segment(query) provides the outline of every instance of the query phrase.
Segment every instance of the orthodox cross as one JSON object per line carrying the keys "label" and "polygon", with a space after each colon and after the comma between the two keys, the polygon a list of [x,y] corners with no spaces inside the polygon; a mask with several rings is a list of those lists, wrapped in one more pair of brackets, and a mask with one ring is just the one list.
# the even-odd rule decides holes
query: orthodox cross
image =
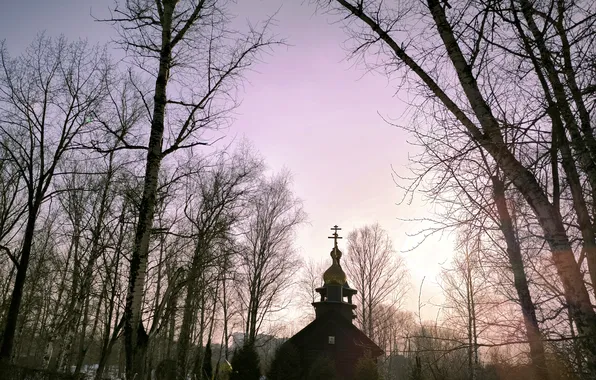
{"label": "orthodox cross", "polygon": [[333,235],[327,238],[334,239],[334,246],[337,247],[337,239],[342,239],[342,237],[339,237],[337,231],[342,230],[336,225],[330,229],[334,231]]}

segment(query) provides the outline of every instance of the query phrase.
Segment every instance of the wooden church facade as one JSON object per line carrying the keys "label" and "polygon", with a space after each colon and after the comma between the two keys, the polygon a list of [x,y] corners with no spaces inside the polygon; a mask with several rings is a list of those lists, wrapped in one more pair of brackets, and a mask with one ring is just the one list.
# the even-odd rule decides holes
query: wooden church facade
{"label": "wooden church facade", "polygon": [[340,261],[342,254],[337,245],[338,236],[337,231],[341,229],[336,226],[333,229],[334,246],[331,252],[332,264],[323,274],[323,286],[316,289],[320,296],[320,300],[311,304],[315,307],[316,319],[284,343],[294,345],[298,352],[302,366],[303,372],[307,380],[309,371],[316,361],[325,358],[334,364],[338,380],[352,380],[356,365],[360,359],[369,356],[374,360],[384,353],[375,343],[353,324],[356,306],[352,302],[353,297],[358,291],[349,287],[345,273],[341,267]]}

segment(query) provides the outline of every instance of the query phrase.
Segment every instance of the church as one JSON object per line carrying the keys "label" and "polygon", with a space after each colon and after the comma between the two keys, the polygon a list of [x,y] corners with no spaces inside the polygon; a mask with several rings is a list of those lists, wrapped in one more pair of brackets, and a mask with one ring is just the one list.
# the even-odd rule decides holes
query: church
{"label": "church", "polygon": [[342,230],[337,226],[333,226],[333,238],[334,244],[330,254],[332,262],[330,267],[323,273],[323,285],[315,290],[320,296],[320,301],[312,303],[316,314],[315,320],[289,339],[286,343],[294,346],[298,352],[305,374],[316,360],[325,357],[334,364],[337,378],[341,380],[352,380],[356,365],[361,358],[368,356],[375,360],[384,353],[372,340],[353,324],[356,306],[352,302],[357,291],[349,286],[346,275],[341,266],[342,253],[338,247],[338,230]]}

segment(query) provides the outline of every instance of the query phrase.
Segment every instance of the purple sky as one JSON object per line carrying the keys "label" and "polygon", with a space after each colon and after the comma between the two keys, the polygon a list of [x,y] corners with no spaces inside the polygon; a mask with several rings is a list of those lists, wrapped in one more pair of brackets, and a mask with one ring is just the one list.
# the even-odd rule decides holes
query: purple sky
{"label": "purple sky", "polygon": [[[406,143],[407,135],[402,131],[385,123],[378,114],[398,119],[398,123],[407,123],[404,103],[394,96],[395,88],[381,75],[368,74],[345,60],[346,52],[341,48],[346,36],[337,25],[331,25],[327,16],[315,14],[314,8],[297,0],[240,0],[234,11],[242,17],[257,21],[278,10],[276,34],[287,39],[289,47],[278,48],[249,74],[241,107],[237,111],[237,120],[227,133],[230,139],[244,136],[253,143],[274,171],[286,167],[293,173],[295,193],[302,199],[309,217],[309,224],[301,228],[296,244],[303,257],[328,259],[331,245],[329,228],[336,223],[343,228],[343,236],[352,228],[377,221],[390,232],[397,250],[411,249],[418,240],[405,236],[420,229],[420,224],[400,222],[398,218],[425,217],[426,210],[421,204],[396,206],[400,194],[391,177],[391,165],[402,174],[406,174],[407,157],[411,147]],[[114,33],[109,25],[93,22],[90,13],[98,17],[106,16],[108,7],[114,6],[111,0],[22,0],[3,4],[0,14],[0,39],[6,39],[8,47],[13,55],[31,42],[38,32],[43,31],[52,36],[63,34],[70,39],[87,38],[91,42],[107,42]],[[451,255],[453,244],[447,239],[431,238],[416,250],[403,253],[412,276],[412,287],[407,306],[412,311],[417,309],[418,288],[422,279],[426,275],[423,302],[439,293],[434,282],[441,262],[445,262]],[[424,315],[434,318],[430,310]]]}

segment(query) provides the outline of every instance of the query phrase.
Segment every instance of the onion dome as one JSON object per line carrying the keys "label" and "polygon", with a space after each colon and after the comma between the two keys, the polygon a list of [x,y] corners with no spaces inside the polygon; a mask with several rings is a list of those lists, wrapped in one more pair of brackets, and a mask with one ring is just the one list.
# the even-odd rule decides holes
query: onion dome
{"label": "onion dome", "polygon": [[[345,273],[339,264],[342,254],[337,245],[337,230],[333,236],[334,240],[334,246],[331,251],[330,255],[332,259],[332,265],[324,272],[323,277],[325,285],[337,285],[344,286],[347,282],[347,278]],[[334,227],[337,228],[337,226]]]}
{"label": "onion dome", "polygon": [[[323,274],[324,285],[338,285],[342,286],[346,284],[347,278],[345,273],[339,264],[338,260],[334,256],[332,264]],[[332,252],[332,258],[333,256],[333,251]]]}

